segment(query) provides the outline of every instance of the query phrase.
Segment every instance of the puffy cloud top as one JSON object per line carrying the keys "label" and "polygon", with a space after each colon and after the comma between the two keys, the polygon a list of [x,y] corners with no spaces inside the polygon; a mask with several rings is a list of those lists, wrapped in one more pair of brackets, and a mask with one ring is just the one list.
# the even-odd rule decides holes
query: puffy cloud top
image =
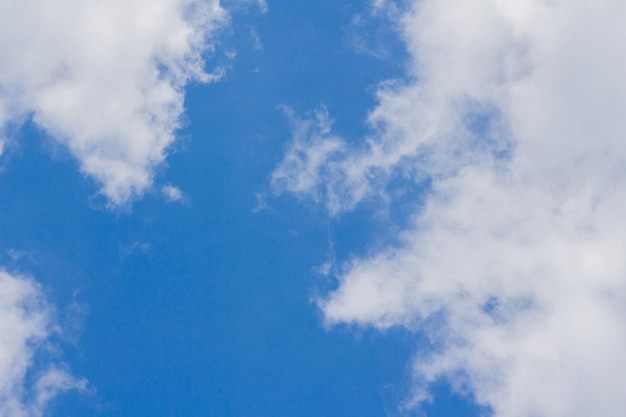
{"label": "puffy cloud top", "polygon": [[[0,345],[0,417],[36,417],[41,416],[48,401],[60,392],[72,389],[85,389],[86,381],[72,377],[62,366],[52,363],[34,366],[34,357],[39,351],[44,350],[49,339],[57,330],[53,317],[53,311],[45,301],[37,284],[30,279],[0,270]],[[29,373],[33,377],[26,377]]]}
{"label": "puffy cloud top", "polygon": [[626,3],[612,0],[416,0],[399,16],[398,24],[411,56],[409,80],[384,83],[378,93],[379,104],[368,117],[374,133],[355,150],[327,131],[309,129],[310,135],[296,135],[292,150],[274,175],[286,191],[321,199],[333,214],[351,208],[367,196],[384,196],[388,180],[400,176],[418,182],[429,179],[432,185],[411,227],[402,233],[399,244],[369,256],[351,259],[339,276],[339,288],[318,302],[329,324],[348,323],[384,328],[400,325],[429,335],[433,348],[416,356],[413,405],[428,398],[428,384],[442,378],[494,411],[494,417],[583,417],[591,415],[618,417],[626,414],[626,176],[625,119],[622,114],[626,104],[626,34],[622,20]]}
{"label": "puffy cloud top", "polygon": [[8,126],[21,123],[29,117],[61,144],[65,145],[78,160],[82,171],[97,181],[112,206],[124,205],[151,186],[155,168],[164,161],[168,148],[174,140],[183,110],[184,85],[191,80],[206,82],[220,76],[204,72],[203,53],[212,48],[215,31],[226,21],[226,14],[217,0],[63,0],[51,2],[43,0],[0,0],[0,117],[0,127],[5,133],[2,141],[5,145]]}

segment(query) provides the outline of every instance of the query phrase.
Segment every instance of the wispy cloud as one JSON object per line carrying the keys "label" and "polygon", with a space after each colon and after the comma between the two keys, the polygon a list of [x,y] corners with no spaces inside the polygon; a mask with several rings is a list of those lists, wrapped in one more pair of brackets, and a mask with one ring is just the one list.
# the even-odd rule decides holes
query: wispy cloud
{"label": "wispy cloud", "polygon": [[49,360],[39,360],[35,366],[35,356],[45,351],[50,342],[50,337],[58,331],[54,318],[54,311],[46,302],[38,285],[31,279],[0,270],[0,345],[0,417],[37,417],[41,416],[48,402],[58,394],[70,390],[85,390],[87,381],[73,377],[63,365]]}
{"label": "wispy cloud", "polygon": [[263,44],[255,28],[253,26],[250,31],[250,37],[252,41],[252,46],[255,50],[260,51],[264,50],[263,49]]}
{"label": "wispy cloud", "polygon": [[[401,176],[417,183],[427,177],[432,185],[425,207],[415,215],[413,225],[399,236],[400,243],[367,257],[352,259],[338,276],[339,288],[318,301],[328,323],[367,325],[382,329],[398,325],[426,334],[432,342],[431,350],[416,355],[414,395],[406,404],[413,406],[428,398],[429,383],[445,378],[460,392],[472,393],[477,402],[490,407],[496,417],[582,417],[592,415],[615,417],[625,415],[626,327],[626,224],[622,218],[626,208],[626,149],[624,145],[626,88],[622,75],[626,70],[626,37],[620,17],[626,12],[626,4],[611,1],[475,0],[429,0],[413,2],[397,21],[411,57],[409,80],[384,83],[378,92],[379,104],[369,116],[373,134],[359,149],[350,149],[328,130],[302,141],[302,135],[294,134],[294,144],[274,178],[284,178],[285,190],[319,199],[334,213],[352,209],[362,198],[384,196],[388,181]],[[328,157],[328,147],[342,151]],[[329,189],[343,192],[319,193]]]}
{"label": "wispy cloud", "polygon": [[0,134],[0,143],[6,142],[7,128],[30,118],[59,142],[66,146],[80,163],[81,170],[100,184],[102,193],[113,207],[124,206],[151,186],[155,168],[163,162],[181,124],[180,117],[183,112],[184,87],[191,80],[209,82],[220,78],[220,68],[213,73],[205,73],[203,55],[213,48],[216,32],[228,19],[218,0],[118,0],[103,2],[96,0],[67,0],[51,2],[43,0],[25,0],[18,2],[0,2],[0,53],[3,58],[0,64],[0,132],[4,131],[4,140]]}
{"label": "wispy cloud", "polygon": [[332,134],[332,121],[326,109],[320,106],[308,119],[298,119],[290,108],[283,109],[292,125],[292,131],[293,139],[282,162],[272,173],[271,184],[273,189],[276,194],[287,192],[293,193],[304,198],[308,197],[318,202],[324,202],[331,213],[335,213],[345,209],[345,205],[353,205],[361,199],[364,192],[355,185],[342,169],[346,159],[346,145],[343,139]]}
{"label": "wispy cloud", "polygon": [[161,187],[161,193],[165,199],[167,201],[171,203],[176,202],[186,202],[187,198],[181,189],[173,185],[169,184]]}

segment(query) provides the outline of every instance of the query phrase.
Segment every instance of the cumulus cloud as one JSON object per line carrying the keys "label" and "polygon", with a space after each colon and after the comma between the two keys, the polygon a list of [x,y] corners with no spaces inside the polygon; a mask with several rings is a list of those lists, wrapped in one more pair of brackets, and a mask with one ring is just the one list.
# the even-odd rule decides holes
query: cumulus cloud
{"label": "cumulus cloud", "polygon": [[66,146],[79,162],[81,171],[95,180],[112,206],[124,205],[151,186],[156,168],[162,164],[180,126],[184,99],[184,87],[189,81],[208,82],[220,77],[220,69],[213,73],[204,72],[204,54],[213,48],[217,29],[225,23],[227,17],[218,0],[65,0],[58,1],[32,0],[15,1],[0,0],[0,7],[0,116],[0,151],[10,138],[7,132],[14,126],[31,119],[55,140]]}
{"label": "cumulus cloud", "polygon": [[36,355],[45,355],[52,335],[58,331],[53,319],[53,311],[46,302],[38,285],[29,278],[10,274],[4,270],[0,270],[0,345],[0,417],[36,417],[41,416],[49,400],[60,393],[74,389],[83,390],[86,386],[86,381],[72,376],[62,365],[40,360],[35,366]]}
{"label": "cumulus cloud", "polygon": [[[415,379],[414,395],[406,404],[411,407],[429,398],[428,385],[442,379],[491,409],[495,417],[582,417],[593,415],[616,417],[626,415],[626,221],[626,149],[624,145],[626,88],[621,76],[626,70],[626,33],[620,18],[626,11],[626,3],[610,0],[423,0],[412,2],[397,21],[411,57],[409,79],[384,83],[378,92],[379,104],[368,116],[373,132],[361,147],[351,148],[329,132],[309,138],[304,147],[299,135],[276,175],[287,177],[285,190],[316,198],[326,189],[323,200],[332,213],[349,210],[365,197],[384,196],[389,181],[400,176],[416,183],[429,179],[431,186],[410,227],[397,237],[400,242],[369,256],[351,259],[338,276],[339,287],[318,302],[329,324],[347,323],[383,329],[399,325],[425,334],[431,342],[431,349],[418,352],[413,363]],[[335,153],[324,152],[327,135]]]}

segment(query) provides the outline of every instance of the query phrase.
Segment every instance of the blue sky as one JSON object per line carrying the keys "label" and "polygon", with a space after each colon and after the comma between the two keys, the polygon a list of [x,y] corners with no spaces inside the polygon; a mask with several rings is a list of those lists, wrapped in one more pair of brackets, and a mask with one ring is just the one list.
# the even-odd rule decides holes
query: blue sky
{"label": "blue sky", "polygon": [[[172,0],[19,2],[0,0],[0,55],[0,190],[0,351],[0,417],[77,416],[287,416],[570,417],[623,415],[624,360],[625,252],[623,152],[619,107],[626,102],[621,80],[619,5],[612,3],[472,0],[265,2]],[[589,19],[587,32],[576,29]]]}

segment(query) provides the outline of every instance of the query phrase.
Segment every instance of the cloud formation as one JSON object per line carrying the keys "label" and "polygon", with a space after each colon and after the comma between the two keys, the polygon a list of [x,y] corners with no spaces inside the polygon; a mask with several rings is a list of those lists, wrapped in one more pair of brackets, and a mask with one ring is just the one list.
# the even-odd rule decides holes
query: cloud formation
{"label": "cloud formation", "polygon": [[428,398],[428,385],[443,378],[493,411],[494,417],[585,417],[591,415],[618,417],[626,415],[626,169],[626,148],[624,144],[626,96],[626,34],[621,21],[626,4],[612,0],[416,0],[397,20],[411,58],[409,80],[383,83],[378,93],[379,104],[369,115],[373,133],[360,148],[352,148],[328,131],[303,137],[298,134],[284,164],[275,172],[287,191],[319,199],[320,191],[331,214],[350,209],[367,197],[389,197],[384,189],[393,178],[407,178],[414,183],[431,182],[422,209],[414,215],[413,225],[399,236],[400,242],[370,256],[354,258],[344,266],[337,289],[318,302],[329,324],[347,323],[383,329],[399,325],[428,335],[432,349],[416,354],[414,395],[406,406],[414,406]]}
{"label": "cloud formation", "polygon": [[41,416],[48,402],[59,393],[74,389],[85,389],[87,381],[74,377],[60,365],[42,358],[35,366],[35,355],[46,355],[46,351],[49,347],[49,338],[59,331],[53,320],[53,311],[44,298],[38,285],[27,277],[13,275],[0,269],[0,345],[0,417],[36,417]]}
{"label": "cloud formation", "polygon": [[182,190],[177,187],[170,184],[168,184],[161,187],[161,193],[167,202],[173,203],[174,202],[182,202],[186,200],[185,195]]}
{"label": "cloud formation", "polygon": [[2,0],[0,4],[0,111],[0,151],[6,146],[11,128],[22,123],[30,118],[55,140],[66,146],[79,162],[81,171],[95,180],[112,206],[123,206],[151,186],[156,168],[162,164],[181,124],[185,85],[191,81],[208,82],[220,77],[220,71],[210,74],[204,71],[204,54],[214,47],[216,30],[225,23],[227,17],[218,0],[65,0],[58,1],[34,0],[13,1]]}

